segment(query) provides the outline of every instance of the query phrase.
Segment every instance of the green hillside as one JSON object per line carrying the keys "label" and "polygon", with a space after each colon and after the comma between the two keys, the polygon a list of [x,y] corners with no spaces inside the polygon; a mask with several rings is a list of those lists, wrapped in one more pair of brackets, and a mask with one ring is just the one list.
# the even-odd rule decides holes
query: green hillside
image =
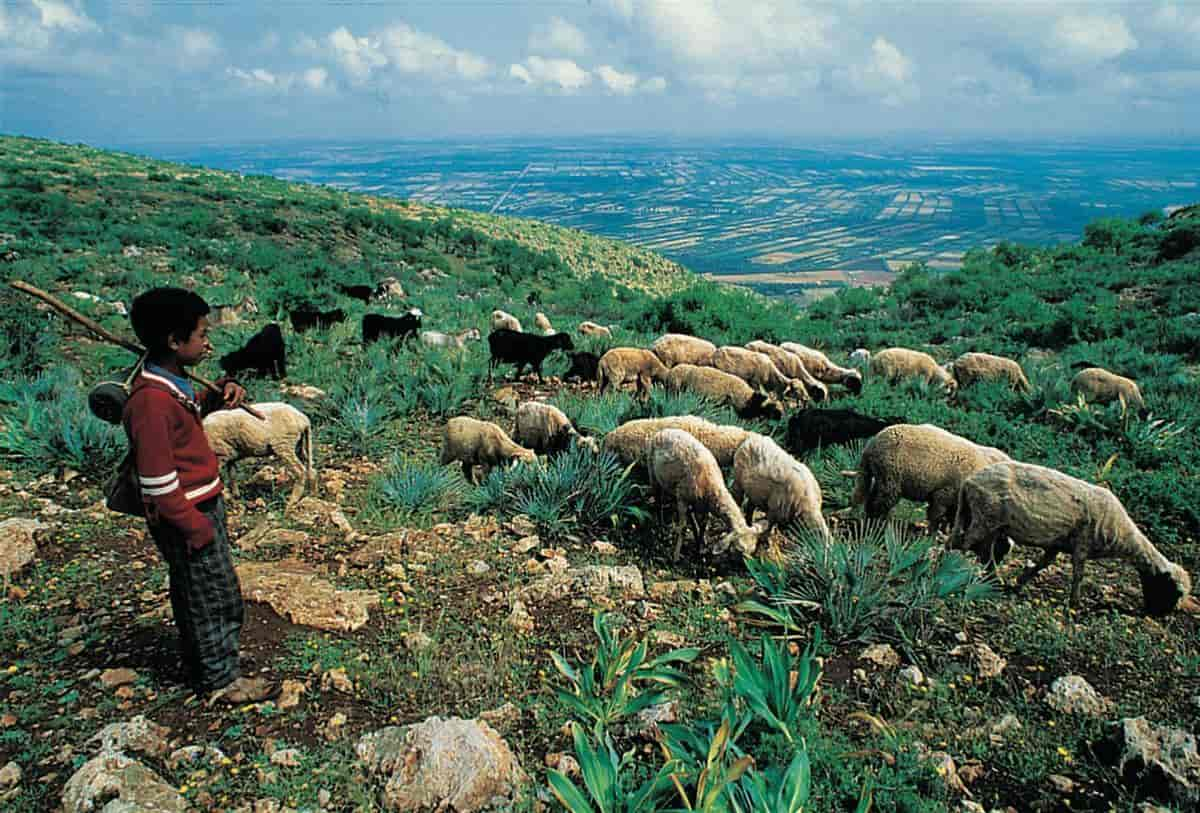
{"label": "green hillside", "polygon": [[[924,755],[944,750],[982,808],[1137,810],[1146,789],[1124,783],[1092,748],[1112,720],[1139,715],[1193,732],[1200,726],[1200,645],[1195,614],[1145,618],[1137,575],[1126,561],[1089,561],[1081,608],[1063,612],[1071,573],[1066,557],[1017,595],[986,583],[974,564],[927,535],[923,506],[902,501],[887,529],[864,527],[850,497],[861,444],[808,454],[837,537],[829,557],[792,529],[792,566],[686,554],[672,563],[670,530],[637,472],[578,450],[547,464],[497,471],[477,487],[437,462],[444,420],[463,413],[511,427],[513,401],[548,396],[588,434],[602,434],[633,418],[694,413],[784,438],[787,421],[748,423],[709,401],[656,389],[648,401],[559,382],[568,360],[551,355],[547,382],[513,381],[506,366],[489,385],[486,342],[460,352],[360,343],[360,316],[385,309],[343,297],[337,287],[397,277],[407,296],[392,308],[420,307],[426,330],[487,332],[492,309],[508,310],[530,331],[540,310],[581,349],[647,345],[664,332],[691,332],[719,344],[791,340],[821,348],[841,364],[855,348],[916,347],[944,362],[972,350],[1018,359],[1035,388],[1026,396],[981,383],[948,400],[933,387],[868,380],[858,396],[834,386],[835,406],[937,426],[1112,489],[1164,556],[1200,574],[1200,209],[1091,224],[1079,243],[1043,248],[1009,245],[968,253],[962,270],[944,275],[913,266],[888,289],[847,289],[804,310],[694,276],[654,253],[561,227],[190,167],[53,142],[0,136],[0,276],[45,288],[117,333],[132,333],[118,306],[152,285],[188,285],[216,305],[255,299],[259,312],[213,332],[219,356],[273,320],[285,327],[288,380],[245,380],[255,401],[290,401],[313,418],[323,503],[284,513],[291,480],[278,461],[241,462],[229,520],[239,566],[268,571],[294,561],[334,585],[378,600],[357,630],[320,630],[249,602],[244,652],[273,677],[306,684],[300,704],[210,710],[191,700],[167,667],[174,639],[165,610],[165,569],[139,523],[97,507],[100,485],[125,452],[125,437],[87,412],[87,389],[131,363],[130,353],[99,343],[22,293],[0,291],[0,513],[44,522],[35,559],[0,588],[0,767],[14,760],[25,778],[0,797],[11,810],[53,810],[101,727],[141,714],[172,729],[173,745],[215,746],[228,757],[178,765],[158,753],[143,760],[198,809],[232,809],[267,797],[292,808],[376,809],[383,779],[364,779],[354,746],[363,734],[437,715],[470,718],[512,702],[516,713],[494,723],[531,778],[519,810],[549,805],[547,765],[565,751],[594,769],[611,741],[626,788],[669,775],[655,803],[606,809],[783,810],[754,789],[799,784],[802,760],[811,767],[806,810],[946,810],[964,798]],[[595,610],[654,655],[688,646],[675,672],[639,672],[633,683],[679,700],[679,724],[655,744],[631,720],[632,701],[607,688],[571,691],[573,670],[606,649],[592,628]],[[1098,365],[1138,380],[1150,413],[1077,403],[1067,389],[1076,366]],[[538,580],[587,566],[637,567],[646,591],[588,591],[577,581],[542,591]],[[1056,710],[1045,700],[1057,677],[1082,675],[1113,704],[1099,717]],[[737,732],[732,746],[712,752],[730,786],[698,803],[698,775],[724,714]],[[299,335],[287,326],[287,310],[302,304],[347,311],[345,323]],[[859,657],[869,644],[886,644],[926,678],[917,686]],[[1008,664],[993,675],[963,651],[984,643]],[[115,691],[95,678],[115,666],[134,669],[137,679]],[[612,340],[577,337],[582,320],[614,326]],[[1000,574],[1011,585],[1029,551],[1017,551]],[[808,668],[820,681],[789,686],[788,674]],[[299,749],[294,765],[270,761],[281,748]],[[1021,727],[997,734],[995,724],[1010,713]],[[793,647],[760,640],[761,633],[787,634]],[[805,600],[780,608],[769,600],[783,593]],[[293,387],[304,384],[325,392],[306,400]],[[353,530],[329,521],[335,505]],[[562,727],[581,721],[579,744]]]}

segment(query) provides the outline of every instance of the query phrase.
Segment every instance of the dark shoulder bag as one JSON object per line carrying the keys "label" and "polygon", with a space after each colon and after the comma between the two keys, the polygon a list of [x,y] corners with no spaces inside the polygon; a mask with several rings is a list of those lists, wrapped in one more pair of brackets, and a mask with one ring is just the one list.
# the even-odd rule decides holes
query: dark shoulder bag
{"label": "dark shoulder bag", "polygon": [[130,450],[119,465],[117,471],[109,478],[104,487],[106,508],[119,513],[145,518],[146,514],[132,449]]}

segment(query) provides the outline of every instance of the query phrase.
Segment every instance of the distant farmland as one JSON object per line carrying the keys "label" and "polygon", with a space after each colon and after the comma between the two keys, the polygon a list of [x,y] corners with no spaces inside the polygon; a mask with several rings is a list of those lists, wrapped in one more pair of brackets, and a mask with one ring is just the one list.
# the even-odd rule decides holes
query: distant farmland
{"label": "distant farmland", "polygon": [[799,147],[685,143],[673,144],[578,140],[568,147],[556,142],[278,144],[196,148],[144,146],[133,149],[156,157],[540,220],[622,239],[659,252],[695,270],[777,295],[817,295],[830,287],[886,283],[892,273],[917,260],[941,271],[960,267],[965,248],[1007,241],[1041,244],[1078,239],[1085,223],[1105,215],[1137,215],[1151,209],[1200,200],[1200,150],[1187,146],[1046,144],[977,146],[943,145],[906,149],[879,146]]}

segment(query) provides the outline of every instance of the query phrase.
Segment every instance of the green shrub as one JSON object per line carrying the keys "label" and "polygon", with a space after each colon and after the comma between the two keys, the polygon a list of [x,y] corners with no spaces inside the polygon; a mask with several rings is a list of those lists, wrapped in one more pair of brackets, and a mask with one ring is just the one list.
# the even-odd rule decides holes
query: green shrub
{"label": "green shrub", "polygon": [[406,457],[395,454],[386,470],[373,483],[373,500],[380,507],[396,513],[399,519],[405,520],[415,517],[424,517],[453,508],[465,494],[465,483],[456,469],[440,465],[434,462],[415,462]]}

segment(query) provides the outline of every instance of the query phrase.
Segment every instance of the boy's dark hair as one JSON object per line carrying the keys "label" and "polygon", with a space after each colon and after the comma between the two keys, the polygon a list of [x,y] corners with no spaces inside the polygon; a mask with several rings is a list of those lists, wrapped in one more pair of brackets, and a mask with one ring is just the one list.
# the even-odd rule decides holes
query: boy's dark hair
{"label": "boy's dark hair", "polygon": [[168,341],[171,337],[184,342],[195,329],[201,317],[206,316],[210,311],[209,306],[202,297],[191,291],[175,287],[161,287],[148,290],[134,299],[130,311],[130,319],[135,333],[152,357],[162,356],[169,351]]}

